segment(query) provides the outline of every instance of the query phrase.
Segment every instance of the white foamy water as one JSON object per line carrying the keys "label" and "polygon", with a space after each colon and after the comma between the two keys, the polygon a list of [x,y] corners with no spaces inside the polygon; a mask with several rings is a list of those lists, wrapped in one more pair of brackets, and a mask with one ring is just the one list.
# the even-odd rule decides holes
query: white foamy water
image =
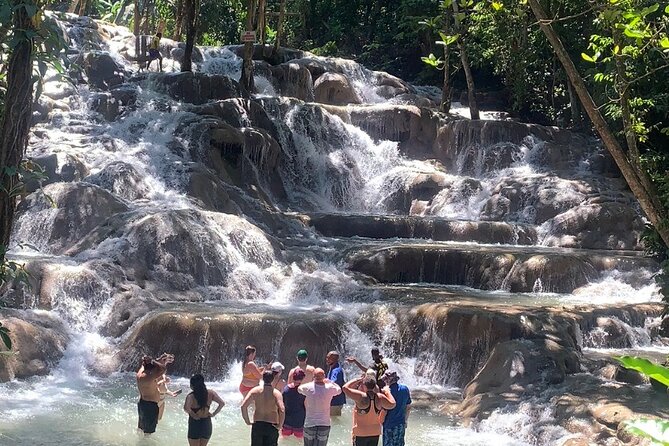
{"label": "white foamy water", "polygon": [[[92,114],[88,104],[96,93],[79,84],[76,88],[56,78],[44,86],[49,96],[61,96],[48,122],[35,125],[28,155],[74,156],[85,165],[88,177],[105,173],[111,165],[121,163],[132,167],[138,178],[111,191],[131,213],[100,244],[92,243],[73,258],[46,255],[58,210],[47,204],[20,217],[14,237],[22,257],[43,261],[51,283],[42,296],[67,326],[72,339],[61,361],[49,376],[0,384],[0,444],[24,445],[184,445],[187,419],[181,408],[184,396],[168,401],[168,410],[154,438],[145,439],[136,433],[136,392],[133,374],[118,374],[118,340],[103,337],[99,332],[109,320],[119,287],[132,272],[118,268],[142,258],[154,268],[146,281],[182,287],[203,298],[202,308],[225,312],[224,303],[240,311],[260,304],[265,312],[297,310],[342,317],[344,327],[343,352],[367,363],[371,347],[380,346],[391,367],[409,387],[437,395],[458,390],[438,386],[440,371],[427,360],[392,353],[400,342],[394,302],[376,301],[377,291],[362,285],[340,261],[343,255],[338,246],[305,229],[298,235],[307,239],[290,253],[272,226],[251,219],[206,211],[187,195],[199,135],[186,130],[202,117],[189,112],[189,107],[154,91],[150,83],[138,88],[137,107],[110,123]],[[367,214],[407,213],[395,204],[410,197],[410,189],[429,176],[440,188],[420,215],[479,221],[497,188],[528,190],[531,195],[498,219],[537,226],[539,200],[578,204],[594,191],[578,179],[562,178],[539,165],[545,142],[531,136],[510,148],[505,142],[472,146],[455,154],[453,170],[434,162],[409,159],[395,142],[372,139],[366,132],[316,105],[297,102],[270,112],[283,146],[278,171],[289,198],[287,203],[262,203],[259,207],[301,211],[352,212]],[[566,436],[545,400],[528,400],[515,407],[498,408],[489,419],[471,429],[422,408],[414,411],[409,424],[407,445],[416,446],[439,445],[558,445]],[[631,272],[612,271],[569,295],[543,293],[546,281],[538,278],[531,294],[466,289],[463,299],[469,303],[538,305],[635,303],[659,300],[658,290],[652,281],[653,272],[645,269]],[[243,445],[249,443],[249,430],[239,415],[241,366],[232,360],[228,378],[211,384],[229,404],[214,422],[213,444]],[[357,94],[367,104],[389,104],[379,93],[379,76],[352,61],[313,57],[316,61],[348,76]],[[240,79],[242,61],[227,48],[205,48],[199,71]],[[650,336],[652,326],[636,327],[617,321],[637,349],[664,351]],[[98,41],[131,74],[138,70],[120,54],[131,34],[126,31],[113,32],[111,42]],[[350,445],[351,407],[334,424],[330,445]],[[277,91],[271,79],[256,75],[257,97],[277,97]],[[589,334],[588,345],[608,351],[606,334],[596,330]],[[76,49],[85,46],[88,32],[76,25],[69,29]],[[192,261],[203,260],[194,273],[207,272],[196,279],[175,269]],[[187,255],[170,249],[186,238],[190,243]],[[452,112],[468,118],[468,109],[455,102]],[[546,224],[539,228],[541,244],[551,235]],[[361,372],[352,365],[344,366],[349,377]],[[178,71],[178,63],[166,61],[166,71]],[[186,379],[176,379],[172,387],[187,388]],[[584,161],[578,174],[591,175]],[[243,126],[251,127],[250,116],[243,116]],[[418,88],[418,93],[430,97],[434,92]],[[467,242],[471,248],[482,248],[475,240]],[[375,319],[367,327],[361,315]],[[483,113],[483,119],[494,119],[493,113]],[[299,444],[291,440],[281,440],[284,445]]]}

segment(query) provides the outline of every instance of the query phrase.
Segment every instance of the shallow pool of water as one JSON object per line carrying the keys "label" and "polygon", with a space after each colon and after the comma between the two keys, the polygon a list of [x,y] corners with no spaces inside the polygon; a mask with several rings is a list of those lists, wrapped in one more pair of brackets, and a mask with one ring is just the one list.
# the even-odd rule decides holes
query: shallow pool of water
{"label": "shallow pool of water", "polygon": [[[12,382],[0,385],[0,445],[21,445],[42,446],[69,445],[73,446],[186,445],[187,417],[182,409],[187,389],[187,379],[175,379],[171,389],[184,388],[184,395],[168,400],[165,414],[155,434],[147,438],[136,430],[137,417],[136,410],[137,397],[133,374],[120,374],[108,379],[81,377],[74,379],[63,373],[55,373],[48,377],[21,382]],[[493,440],[497,446],[523,445],[523,443],[492,432],[477,432],[457,426],[451,419],[423,410],[416,410],[411,415],[407,435],[407,446],[447,445],[487,446]],[[210,445],[242,446],[250,444],[250,428],[243,423],[239,408],[241,397],[236,390],[236,381],[231,379],[223,382],[209,384],[226,400],[226,408],[213,420],[214,430]],[[334,419],[329,446],[351,445],[351,409],[348,404],[341,418]],[[279,444],[299,446],[301,442],[293,438],[280,440]]]}

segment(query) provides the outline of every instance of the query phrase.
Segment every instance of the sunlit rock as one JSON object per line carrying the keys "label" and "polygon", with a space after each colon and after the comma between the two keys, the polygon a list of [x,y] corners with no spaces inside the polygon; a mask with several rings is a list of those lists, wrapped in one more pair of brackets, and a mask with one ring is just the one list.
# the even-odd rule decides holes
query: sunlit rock
{"label": "sunlit rock", "polygon": [[56,183],[49,185],[25,198],[18,206],[17,215],[13,236],[15,242],[31,245],[46,253],[62,254],[84,237],[90,231],[113,215],[127,211],[127,205],[107,191],[99,187],[88,183],[79,182],[77,183]]}
{"label": "sunlit rock", "polygon": [[[16,379],[25,379],[37,375],[47,375],[62,357],[69,339],[68,331],[63,322],[52,316],[43,314],[38,314],[26,311],[2,310],[0,316],[4,327],[9,328],[12,341],[12,355],[0,355],[0,383]],[[6,351],[4,344],[0,342],[0,351]]]}
{"label": "sunlit rock", "polygon": [[345,75],[336,73],[325,73],[316,80],[314,87],[315,101],[321,103],[335,105],[360,104],[362,102],[357,93]]}

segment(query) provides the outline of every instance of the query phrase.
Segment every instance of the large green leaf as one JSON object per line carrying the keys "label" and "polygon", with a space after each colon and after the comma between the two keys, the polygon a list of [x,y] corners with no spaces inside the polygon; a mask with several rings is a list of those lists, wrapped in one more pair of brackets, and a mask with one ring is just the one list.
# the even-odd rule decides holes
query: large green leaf
{"label": "large green leaf", "polygon": [[669,446],[669,421],[665,420],[651,419],[639,419],[625,422],[625,426],[628,431],[633,434],[645,438],[650,439],[652,445]]}
{"label": "large green leaf", "polygon": [[625,356],[615,358],[626,368],[631,369],[639,372],[665,385],[669,386],[669,368],[656,364],[646,359],[637,357]]}
{"label": "large green leaf", "polygon": [[9,335],[9,331],[10,330],[5,327],[0,325],[0,338],[7,349],[11,350],[12,346],[12,341]]}

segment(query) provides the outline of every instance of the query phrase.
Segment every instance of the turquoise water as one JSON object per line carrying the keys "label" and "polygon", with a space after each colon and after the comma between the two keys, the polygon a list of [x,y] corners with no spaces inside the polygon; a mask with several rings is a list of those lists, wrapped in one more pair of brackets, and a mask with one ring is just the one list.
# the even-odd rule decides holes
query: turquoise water
{"label": "turquoise water", "polygon": [[[69,445],[75,446],[186,445],[187,417],[182,408],[187,386],[186,379],[177,379],[171,384],[171,389],[184,388],[184,394],[167,400],[166,413],[155,434],[147,438],[136,429],[137,417],[136,408],[137,396],[133,374],[120,374],[108,379],[84,377],[74,380],[58,373],[48,377],[34,379],[24,382],[12,382],[0,385],[0,444],[44,446]],[[442,445],[488,445],[492,439],[499,445],[522,445],[506,436],[493,433],[481,433],[459,427],[449,418],[421,409],[412,412],[407,433],[407,445],[414,446]],[[240,412],[241,397],[236,390],[236,380],[231,380],[210,384],[226,401],[225,409],[213,420],[214,429],[210,445],[242,446],[250,444],[250,427],[244,424]],[[352,410],[347,405],[341,418],[334,418],[329,445],[334,446],[351,445]],[[280,445],[300,445],[301,441],[292,438],[279,440]]]}

